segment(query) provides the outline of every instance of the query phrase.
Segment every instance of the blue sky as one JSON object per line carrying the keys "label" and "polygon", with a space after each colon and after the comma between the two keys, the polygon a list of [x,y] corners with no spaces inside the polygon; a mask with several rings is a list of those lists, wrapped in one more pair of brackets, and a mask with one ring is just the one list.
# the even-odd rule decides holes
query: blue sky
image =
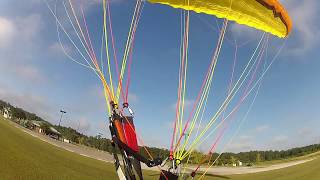
{"label": "blue sky", "polygon": [[[1,0],[0,5],[0,98],[38,114],[54,124],[58,123],[60,109],[64,108],[68,112],[61,124],[75,128],[86,134],[93,135],[100,133],[108,136],[106,110],[99,80],[95,76],[92,72],[79,66],[67,59],[58,43],[54,19],[42,0],[21,1],[17,0]],[[314,143],[320,143],[319,119],[320,115],[318,103],[320,99],[319,69],[320,65],[318,49],[320,40],[320,25],[317,19],[317,13],[320,9],[320,2],[313,0],[304,1],[293,0],[282,1],[287,8],[293,20],[293,31],[289,38],[283,51],[266,75],[254,106],[240,132],[227,149],[231,151],[237,151],[259,149],[281,149]],[[173,119],[178,77],[179,56],[180,16],[177,10],[162,6],[146,4],[136,36],[136,40],[132,70],[132,82],[129,98],[135,111],[137,129],[147,145],[167,147],[170,142],[171,131],[170,126]],[[217,40],[217,34],[216,19],[210,16],[191,14],[190,45],[190,63],[189,67],[187,104],[191,104],[194,100],[205,71],[209,63],[209,58]],[[122,51],[131,15],[134,6],[131,0],[113,0],[112,5],[112,13],[118,52]],[[220,58],[213,92],[210,97],[210,101],[219,103],[226,90],[226,81],[229,77],[232,56],[235,48],[229,43],[225,41]],[[261,35],[261,32],[231,23],[228,28],[227,38],[249,43],[239,49],[239,62],[247,60]],[[100,40],[98,35],[101,31],[98,16],[100,12],[98,3],[93,1],[85,4],[90,30],[94,34],[91,38]],[[281,41],[273,37],[270,45],[271,49],[279,49]],[[244,110],[235,118],[241,118],[248,104],[244,104]],[[232,130],[226,136],[226,140],[232,134]]]}

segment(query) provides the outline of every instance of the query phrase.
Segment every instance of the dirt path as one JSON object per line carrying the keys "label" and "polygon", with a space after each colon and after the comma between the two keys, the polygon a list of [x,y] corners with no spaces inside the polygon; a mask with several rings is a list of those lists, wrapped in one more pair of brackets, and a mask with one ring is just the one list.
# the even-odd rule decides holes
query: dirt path
{"label": "dirt path", "polygon": [[[16,127],[29,134],[40,139],[40,140],[44,141],[53,145],[78,154],[84,156],[103,161],[112,163],[113,161],[113,156],[109,153],[92,148],[84,146],[67,143],[55,140],[51,138],[35,132],[20,126],[16,123],[10,122],[11,123]],[[294,161],[290,162],[281,163],[273,165],[262,167],[216,167],[210,168],[208,172],[209,174],[224,175],[241,174],[254,173],[273,170],[284,168],[304,163],[310,161],[314,159],[310,158],[310,159]],[[144,165],[142,165],[142,168],[145,169],[158,171],[159,169],[155,167],[151,169]],[[200,171],[204,171],[207,169],[205,168],[200,168]],[[192,169],[193,168],[190,168],[190,173]]]}

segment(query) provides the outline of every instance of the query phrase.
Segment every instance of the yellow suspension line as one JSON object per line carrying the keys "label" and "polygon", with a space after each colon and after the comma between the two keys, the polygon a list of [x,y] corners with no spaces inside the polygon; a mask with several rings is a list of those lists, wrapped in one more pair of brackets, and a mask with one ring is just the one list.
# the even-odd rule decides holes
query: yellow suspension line
{"label": "yellow suspension line", "polygon": [[125,51],[123,56],[121,69],[119,81],[117,90],[116,99],[119,100],[121,90],[122,86],[122,81],[126,67],[126,65],[128,54],[130,49],[130,45],[132,41],[132,31],[134,27],[134,20],[135,20],[137,15],[137,11],[140,5],[140,0],[137,0],[136,6],[135,7],[134,14],[132,18],[130,27],[126,43]]}
{"label": "yellow suspension line", "polygon": [[[206,83],[205,89],[204,93],[203,93],[199,104],[197,107],[196,113],[192,121],[189,132],[190,134],[192,133],[195,126],[196,121],[198,118],[198,116],[203,105],[203,102],[208,99],[208,97],[212,83],[212,81],[214,74],[216,65],[218,61],[218,58],[222,44],[225,32],[226,32],[227,23],[228,21],[226,20],[223,28],[221,31],[221,35],[219,38],[217,50],[213,58],[214,63],[209,79]],[[184,151],[189,141],[190,137],[189,135],[183,145],[182,151],[180,153],[179,158],[181,158]]]}
{"label": "yellow suspension line", "polygon": [[[181,22],[184,22],[183,30],[182,53],[181,61],[183,66],[181,68],[182,71],[180,77],[179,85],[180,87],[178,88],[182,88],[182,91],[180,90],[179,106],[178,111],[178,126],[179,132],[177,132],[177,141],[182,135],[183,123],[184,103],[185,94],[186,88],[186,80],[188,57],[187,59],[188,43],[189,37],[188,39],[189,30],[188,26],[189,22],[189,11],[186,18],[186,13],[184,10],[183,17],[183,21]],[[179,156],[178,155],[179,150],[178,148],[180,147],[177,147],[177,151],[175,153],[175,157]],[[183,78],[183,82],[182,80]]]}
{"label": "yellow suspension line", "polygon": [[[210,79],[209,89],[207,90],[208,92],[206,92],[207,96],[208,96],[209,90],[211,86],[212,82],[212,79],[214,72],[218,57],[220,53],[221,48],[225,34],[228,23],[228,20],[226,19],[225,18],[223,31],[222,33],[222,39],[221,39],[220,39],[221,37],[220,35],[219,41],[220,40],[221,40],[221,43],[218,49],[218,51],[219,52],[215,53],[215,59],[216,57],[214,68],[212,73]],[[197,108],[197,111],[199,111],[197,114],[196,119],[195,117],[192,121],[194,122],[192,126],[191,131],[193,131],[195,123],[194,121],[197,119],[201,108],[203,103],[203,100],[201,103],[201,106],[198,106],[199,110]],[[229,7],[231,11],[231,9],[233,0],[231,0],[230,7]],[[184,147],[184,149],[187,143],[185,142]],[[187,140],[188,141],[190,136],[189,135]],[[206,102],[208,97],[204,98],[206,99]],[[189,3],[189,0],[188,1]]]}
{"label": "yellow suspension line", "polygon": [[107,17],[106,12],[106,0],[103,0],[103,5],[104,21],[103,19],[104,26],[103,28],[105,40],[105,47],[107,59],[108,67],[109,77],[111,89],[112,98],[110,98],[114,100],[117,105],[118,101],[117,103],[117,99],[114,98],[115,94],[114,95],[114,90],[112,76],[110,61],[109,51],[108,40],[107,24],[106,15]]}
{"label": "yellow suspension line", "polygon": [[[105,78],[104,77],[104,76],[101,71],[98,63],[96,59],[93,58],[95,57],[89,56],[91,59],[97,70],[100,75],[102,81],[107,89],[108,92],[111,100],[113,100],[113,97],[110,91],[110,89],[106,82]],[[82,36],[85,41],[86,41],[86,39],[81,27],[80,23],[77,17],[73,6],[71,0],[69,0],[69,2],[72,12],[74,16],[79,29]],[[87,48],[89,49],[88,46]],[[90,52],[93,53],[95,52]]]}
{"label": "yellow suspension line", "polygon": [[190,14],[188,10],[187,14],[186,31],[186,39],[185,56],[185,60],[184,75],[183,80],[184,78],[183,87],[182,96],[181,113],[180,119],[181,123],[180,130],[180,136],[182,135],[182,131],[183,127],[182,128],[184,112],[185,108],[185,103],[186,87],[187,78],[188,62],[188,52],[189,36],[189,18]]}
{"label": "yellow suspension line", "polygon": [[[208,171],[216,162],[225,151],[228,146],[234,139],[238,133],[242,125],[246,119],[248,117],[246,117],[250,111],[250,110],[252,107],[259,92],[260,88],[262,84],[263,83],[258,81],[258,83],[261,83],[258,86],[256,93],[252,102],[247,112],[245,117],[243,118],[238,127],[233,135],[225,145],[222,149],[222,153],[220,153],[216,159],[210,164],[209,162],[208,164],[209,166],[207,167],[205,171],[199,179],[203,179],[205,175]],[[265,73],[262,73],[262,78],[264,74]]]}
{"label": "yellow suspension line", "polygon": [[[56,20],[67,36],[68,38],[76,49],[86,62],[94,71],[97,76],[100,76],[97,73],[97,69],[93,68],[91,62],[90,64],[86,57],[82,54],[80,50],[72,39],[63,26],[55,14],[53,12],[53,14],[56,19]],[[81,37],[72,20],[71,19],[70,14],[69,14],[66,6],[64,2],[63,1],[64,8],[68,17],[68,21],[69,20],[71,25],[72,25],[73,30],[75,31],[78,38],[83,47],[86,52],[86,53],[92,62],[92,58],[86,46],[81,38]],[[75,14],[73,14],[75,19],[76,19]],[[72,6],[71,2],[69,2],[70,4],[70,6]]]}
{"label": "yellow suspension line", "polygon": [[[181,95],[182,83],[182,79],[184,68],[183,69],[184,62],[183,62],[184,60],[183,55],[184,57],[184,52],[185,32],[185,27],[184,23],[185,17],[185,11],[183,10],[181,10],[180,17],[180,28],[181,32],[180,41],[180,48],[179,73],[178,94],[177,92],[178,98],[176,107],[177,106],[178,106],[176,110],[176,117],[175,122],[176,124],[174,138],[172,147],[174,151],[175,145],[177,142],[179,137],[180,121],[180,113],[181,107],[180,109]],[[173,152],[174,157],[176,157],[176,152]]]}
{"label": "yellow suspension line", "polygon": [[[195,148],[195,146],[199,143],[200,139],[208,130],[213,124],[217,119],[223,111],[223,109],[225,109],[231,101],[235,95],[239,90],[243,84],[248,75],[252,69],[252,67],[250,70],[246,75],[242,81],[241,84],[240,82],[250,64],[253,59],[254,55],[255,55],[258,48],[259,47],[260,47],[261,42],[264,37],[265,34],[264,34],[261,39],[250,60],[239,78],[237,82],[234,86],[230,93],[220,107],[213,117],[209,122],[209,123],[201,133],[191,145],[189,150],[188,153]],[[240,84],[238,87],[239,82]],[[186,155],[182,156],[185,157],[185,156]]]}
{"label": "yellow suspension line", "polygon": [[[205,143],[204,142],[210,135],[211,134],[223,124],[225,120],[229,118],[229,116],[233,114],[236,109],[233,109],[224,119],[224,120],[220,122],[217,126],[215,126],[213,130],[211,130],[210,134],[207,135],[199,144]],[[255,61],[251,68],[252,69],[257,61],[257,60],[262,58],[262,54],[267,45],[268,39],[265,40],[267,41],[265,41],[263,46],[258,55],[258,56]],[[250,69],[249,74],[251,71]]]}
{"label": "yellow suspension line", "polygon": [[[89,69],[93,70],[96,75],[98,76],[97,72],[96,74],[96,69],[92,67],[92,66],[86,58],[82,53],[70,36],[69,34],[65,29],[56,15],[48,4],[47,1],[45,1],[51,13],[55,19],[56,21],[56,25],[58,37],[59,43],[65,55],[72,61],[80,65]],[[86,62],[88,65],[85,64],[80,62],[72,57],[68,54],[66,49],[64,47],[62,43],[61,36],[60,38],[59,26],[68,38],[71,43],[76,49],[80,55]],[[68,14],[69,19],[70,22],[73,27],[73,29],[75,29],[71,20],[70,21],[70,17]],[[78,36],[81,42],[81,39],[76,31],[76,33]],[[65,13],[69,14],[67,12]],[[64,6],[65,8],[65,3]]]}

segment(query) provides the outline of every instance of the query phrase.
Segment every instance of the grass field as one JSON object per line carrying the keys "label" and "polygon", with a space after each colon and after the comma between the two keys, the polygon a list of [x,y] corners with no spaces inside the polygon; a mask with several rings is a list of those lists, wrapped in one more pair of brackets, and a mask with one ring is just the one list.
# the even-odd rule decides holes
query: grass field
{"label": "grass field", "polygon": [[[59,148],[31,136],[23,132],[15,127],[6,120],[0,119],[0,180],[36,180],[40,179],[53,180],[71,180],[75,179],[79,180],[102,179],[108,180],[117,179],[114,169],[113,164],[107,163],[78,155]],[[260,173],[243,175],[227,176],[218,176],[210,175],[206,177],[207,180],[223,179],[268,180],[279,179],[290,180],[301,179],[316,180],[320,179],[320,160],[319,158],[315,160],[295,166],[283,169]],[[158,179],[159,172],[145,171],[145,177],[147,180]]]}
{"label": "grass field", "polygon": [[103,163],[103,162],[84,157],[78,155],[64,150],[44,142],[25,133],[16,128],[8,122],[1,119],[0,120],[0,179],[17,179],[21,180],[28,179],[92,179],[106,179],[102,177],[109,177],[111,180],[116,178],[112,164]]}
{"label": "grass field", "polygon": [[286,168],[270,171],[257,173],[241,175],[227,176],[223,176],[215,178],[220,180],[223,179],[244,180],[319,180],[320,178],[320,158],[315,159],[315,160],[301,164],[294,166]]}

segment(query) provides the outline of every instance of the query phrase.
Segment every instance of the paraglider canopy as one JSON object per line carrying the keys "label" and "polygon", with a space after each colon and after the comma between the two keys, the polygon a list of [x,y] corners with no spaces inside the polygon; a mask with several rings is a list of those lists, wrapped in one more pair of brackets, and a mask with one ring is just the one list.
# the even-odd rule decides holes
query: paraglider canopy
{"label": "paraglider canopy", "polygon": [[171,7],[194,11],[198,13],[203,13],[215,16],[219,18],[225,18],[236,22],[240,24],[246,25],[272,34],[282,38],[286,37],[290,33],[292,24],[291,20],[287,12],[281,4],[276,0],[188,0],[184,1],[180,0],[148,0],[149,2],[154,3],[158,3],[171,6]]}

